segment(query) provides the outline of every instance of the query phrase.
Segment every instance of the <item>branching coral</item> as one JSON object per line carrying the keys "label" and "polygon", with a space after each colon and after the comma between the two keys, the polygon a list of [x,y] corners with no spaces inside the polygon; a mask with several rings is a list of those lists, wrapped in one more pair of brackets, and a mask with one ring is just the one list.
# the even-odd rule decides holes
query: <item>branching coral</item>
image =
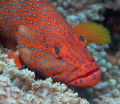
{"label": "branching coral", "polygon": [[80,99],[82,98],[78,97],[78,93],[73,93],[73,91],[67,88],[68,87],[64,84],[56,83],[52,83],[52,79],[50,78],[47,79],[43,81],[41,80],[34,81],[35,76],[34,72],[32,72],[27,69],[19,70],[15,67],[14,60],[12,59],[6,59],[7,55],[0,54],[0,104],[29,104],[67,104],[90,104],[84,99]]}
{"label": "branching coral", "polygon": [[8,48],[3,48],[3,47],[0,43],[0,52],[3,53],[12,53],[14,51],[11,50],[6,49]]}
{"label": "branching coral", "polygon": [[104,19],[103,15],[100,15],[99,12],[100,10],[104,10],[106,8],[115,8],[117,4],[114,2],[109,1],[111,0],[103,0],[101,3],[101,0],[49,0],[57,10],[58,11],[64,16],[69,23],[73,26],[77,24],[82,22],[86,22],[96,20],[100,20],[100,21]]}

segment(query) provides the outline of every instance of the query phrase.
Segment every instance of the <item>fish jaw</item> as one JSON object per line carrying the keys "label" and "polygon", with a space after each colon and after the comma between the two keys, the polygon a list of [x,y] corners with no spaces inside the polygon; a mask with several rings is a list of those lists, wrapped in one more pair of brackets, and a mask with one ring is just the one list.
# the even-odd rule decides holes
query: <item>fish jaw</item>
{"label": "fish jaw", "polygon": [[68,86],[73,87],[90,87],[96,85],[99,81],[101,77],[101,71],[97,69],[97,71],[96,69],[93,73],[86,77],[81,77],[76,79],[72,81],[67,83]]}
{"label": "fish jaw", "polygon": [[88,62],[81,66],[75,69],[74,69],[70,72],[67,71],[62,73],[63,74],[57,75],[57,79],[56,76],[52,77],[55,81],[60,81],[61,83],[65,83],[67,85],[71,87],[88,87],[96,85],[99,81],[101,77],[101,71],[97,68],[99,68],[98,64],[94,61],[95,62]]}
{"label": "fish jaw", "polygon": [[[81,67],[77,69],[78,71],[78,73],[76,74],[76,70],[73,71],[73,75],[74,76],[75,76],[77,77],[76,78],[74,77],[72,77],[74,78],[72,80],[66,83],[68,86],[75,87],[88,87],[96,85],[99,81],[101,77],[101,72],[98,68],[98,64],[95,62],[92,62],[88,63],[82,67]],[[81,70],[85,71],[83,73]],[[81,72],[82,72],[82,76],[81,73]],[[76,75],[78,75],[78,76],[76,76]]]}

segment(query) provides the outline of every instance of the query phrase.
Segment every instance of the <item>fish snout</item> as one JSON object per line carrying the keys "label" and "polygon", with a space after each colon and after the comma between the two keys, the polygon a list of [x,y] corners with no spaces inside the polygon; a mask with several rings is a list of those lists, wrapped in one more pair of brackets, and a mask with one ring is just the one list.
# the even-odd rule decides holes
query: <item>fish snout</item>
{"label": "fish snout", "polygon": [[68,86],[79,87],[88,87],[96,85],[99,81],[101,77],[101,71],[98,69],[99,67],[97,63],[97,61],[96,63],[93,59],[91,62],[87,62],[83,65],[79,67],[75,70],[72,71],[72,77],[71,75],[72,79],[68,82],[67,83]]}

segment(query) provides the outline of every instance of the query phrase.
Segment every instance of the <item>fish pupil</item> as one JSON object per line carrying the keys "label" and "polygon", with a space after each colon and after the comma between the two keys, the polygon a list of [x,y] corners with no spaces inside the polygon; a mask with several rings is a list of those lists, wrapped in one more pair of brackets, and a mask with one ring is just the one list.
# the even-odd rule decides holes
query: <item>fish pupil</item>
{"label": "fish pupil", "polygon": [[84,41],[84,37],[82,36],[80,36],[79,39],[80,41]]}
{"label": "fish pupil", "polygon": [[56,54],[59,54],[59,47],[55,47],[55,50]]}

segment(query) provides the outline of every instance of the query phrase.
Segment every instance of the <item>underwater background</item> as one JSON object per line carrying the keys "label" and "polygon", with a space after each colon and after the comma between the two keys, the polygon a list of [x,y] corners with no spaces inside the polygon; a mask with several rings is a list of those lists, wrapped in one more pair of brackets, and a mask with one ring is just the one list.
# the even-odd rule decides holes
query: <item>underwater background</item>
{"label": "underwater background", "polygon": [[[102,74],[100,82],[96,85],[92,87],[84,88],[80,88],[68,87],[63,84],[57,83],[53,83],[51,78],[46,79],[42,78],[36,73],[32,72],[25,67],[21,68],[21,70],[16,69],[14,63],[12,59],[7,59],[7,55],[0,54],[0,104],[90,104],[120,104],[120,49],[120,0],[49,0],[49,1],[66,20],[71,26],[84,22],[94,22],[102,25],[108,29],[110,33],[111,37],[111,43],[109,44],[103,44],[91,43],[87,44],[87,47],[91,54],[98,63],[99,65],[99,69],[101,70]],[[0,45],[0,52],[3,53],[7,53],[11,52],[12,53],[13,51],[2,47],[4,46]],[[39,79],[43,79],[43,81],[41,80]]]}

